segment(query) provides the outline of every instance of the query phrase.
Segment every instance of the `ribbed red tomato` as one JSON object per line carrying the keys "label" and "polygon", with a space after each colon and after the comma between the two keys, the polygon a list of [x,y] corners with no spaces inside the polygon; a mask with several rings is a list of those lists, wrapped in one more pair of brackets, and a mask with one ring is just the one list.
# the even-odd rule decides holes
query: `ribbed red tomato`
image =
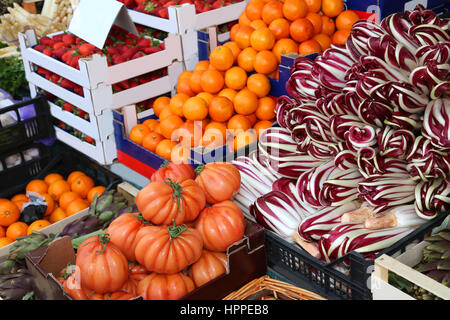
{"label": "ribbed red tomato", "polygon": [[203,244],[202,237],[198,231],[194,229],[189,229],[185,226],[174,226],[147,226],[142,228],[137,235],[137,244],[135,250],[136,260],[150,272],[156,272],[162,274],[170,274],[179,272],[199,259],[201,255]]}
{"label": "ribbed red tomato", "polygon": [[203,245],[207,250],[221,252],[225,252],[230,245],[237,241],[242,239],[245,229],[245,222],[243,213],[237,205],[231,201],[227,200],[215,204],[202,210],[196,222],[195,228],[201,235],[203,239]]}
{"label": "ribbed red tomato", "polygon": [[225,162],[213,162],[207,164],[198,166],[196,169],[197,176],[195,180],[203,190],[205,194],[207,203],[212,204],[222,201],[231,199],[239,190],[240,188],[241,179],[239,171],[233,164]]}
{"label": "ribbed red tomato", "polygon": [[178,273],[166,275],[162,274],[152,273],[141,281],[139,283],[137,289],[137,294],[143,297],[144,300],[178,300],[195,289],[195,285],[192,279],[180,272]]}
{"label": "ribbed red tomato", "polygon": [[180,179],[195,179],[196,176],[193,168],[191,165],[184,163],[177,163],[169,162],[165,161],[160,168],[153,173],[150,180],[151,182],[160,181],[165,181],[166,179],[170,179],[174,181]]}
{"label": "ribbed red tomato", "polygon": [[206,205],[205,195],[201,187],[193,179],[188,179],[183,181],[158,181],[149,183],[139,191],[136,197],[136,204],[139,211],[145,219],[156,225],[167,225],[172,224],[173,220],[178,225],[195,220],[200,212]]}
{"label": "ribbed red tomato", "polygon": [[144,226],[150,224],[145,221],[139,213],[125,213],[114,219],[111,223],[106,230],[106,232],[110,237],[110,241],[119,248],[129,261],[135,261],[135,255],[134,251],[136,244],[136,235],[139,230]]}
{"label": "ribbed red tomato", "polygon": [[112,293],[108,293],[104,294],[104,300],[129,300],[136,297],[136,295],[120,290],[117,291]]}
{"label": "ribbed red tomato", "polygon": [[193,280],[197,288],[198,287],[210,281],[227,272],[227,268],[228,260],[226,254],[221,252],[216,252],[205,250],[203,250],[202,254],[199,260],[192,264],[189,270],[189,275]]}
{"label": "ribbed red tomato", "polygon": [[124,284],[128,277],[128,260],[118,247],[109,241],[108,235],[104,234],[99,236],[92,236],[81,243],[77,251],[76,264],[80,271],[81,285],[98,293],[105,293],[118,291]]}

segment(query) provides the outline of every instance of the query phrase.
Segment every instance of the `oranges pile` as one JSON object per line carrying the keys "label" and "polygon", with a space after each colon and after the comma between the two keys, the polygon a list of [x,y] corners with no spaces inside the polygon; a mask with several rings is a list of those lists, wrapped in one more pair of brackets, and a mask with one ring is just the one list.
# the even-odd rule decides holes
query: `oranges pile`
{"label": "oranges pile", "polygon": [[244,55],[241,59],[245,61],[249,69],[253,69],[258,72],[267,71],[271,76],[276,77],[275,58],[279,65],[282,55],[297,53],[303,55],[315,53],[321,53],[333,44],[345,44],[353,24],[360,18],[353,10],[344,10],[344,0],[251,0],[240,16],[238,24],[234,25],[230,31],[230,39],[238,44]]}
{"label": "oranges pile", "polygon": [[193,70],[184,71],[179,77],[177,83],[177,93],[170,98],[165,96],[157,98],[153,105],[153,110],[158,119],[149,119],[133,127],[130,132],[129,139],[164,158],[173,162],[186,162],[192,147],[202,146],[210,148],[215,148],[227,144],[230,150],[236,150],[256,141],[261,131],[271,126],[274,121],[276,100],[268,95],[271,88],[268,72],[249,74],[244,63],[239,63],[238,58],[241,51],[236,42],[231,41],[215,48],[210,55],[210,60],[200,60]]}
{"label": "oranges pile", "polygon": [[37,231],[89,207],[95,195],[100,196],[106,188],[103,186],[95,186],[93,179],[80,171],[72,171],[65,180],[60,173],[49,173],[43,180],[37,179],[30,181],[27,185],[25,191],[35,192],[44,197],[47,204],[43,219],[37,220],[28,225],[25,222],[19,221],[23,204],[29,202],[29,197],[25,194],[17,194],[10,199],[0,198],[0,247],[4,246],[14,241],[19,237],[29,235],[33,231]]}

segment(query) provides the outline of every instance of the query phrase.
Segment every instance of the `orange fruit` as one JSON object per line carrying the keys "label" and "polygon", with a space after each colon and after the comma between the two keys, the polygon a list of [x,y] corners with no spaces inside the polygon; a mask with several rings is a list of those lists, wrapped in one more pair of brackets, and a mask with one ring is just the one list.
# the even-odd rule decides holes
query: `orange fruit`
{"label": "orange fruit", "polygon": [[[230,30],[230,40],[234,42],[235,41],[235,37],[237,32],[241,26],[240,24],[235,24],[235,26],[234,24]],[[244,25],[243,23],[242,25]]]}
{"label": "orange fruit", "polygon": [[242,50],[248,47],[250,47],[250,38],[255,29],[250,26],[241,26],[236,32],[234,41],[237,43],[238,47]]}
{"label": "orange fruit", "polygon": [[247,88],[244,88],[238,92],[234,98],[233,102],[236,113],[243,115],[248,115],[253,113],[256,111],[258,104],[258,98],[256,94]]}
{"label": "orange fruit", "polygon": [[68,205],[74,200],[82,197],[77,193],[72,191],[67,191],[67,192],[62,193],[59,199],[59,207],[63,209],[64,210],[66,210]]}
{"label": "orange fruit", "polygon": [[208,92],[199,92],[201,93],[197,94],[197,97],[199,97],[205,100],[205,101],[208,105],[210,104],[212,99],[214,96],[214,95]]}
{"label": "orange fruit", "polygon": [[299,46],[299,54],[302,55],[307,55],[311,54],[316,53],[320,54],[322,52],[322,48],[319,42],[313,39],[312,39],[302,42]]}
{"label": "orange fruit", "polygon": [[247,146],[257,141],[257,137],[256,133],[254,129],[248,129],[250,130],[240,132],[235,136],[234,141],[234,150],[238,150]]}
{"label": "orange fruit", "polygon": [[261,28],[257,30],[254,31],[251,35],[250,40],[250,44],[254,49],[258,51],[267,50],[271,50],[273,46],[275,43],[275,37],[268,27],[264,28]]}
{"label": "orange fruit", "polygon": [[64,210],[60,207],[57,207],[49,217],[48,220],[50,223],[54,223],[62,220],[67,217],[67,216]]}
{"label": "orange fruit", "polygon": [[199,97],[195,96],[190,98],[184,103],[183,108],[183,113],[185,118],[189,120],[201,120],[205,119],[208,115],[208,106],[204,99],[203,99]]}
{"label": "orange fruit", "polygon": [[282,11],[285,18],[291,21],[293,21],[300,18],[305,18],[308,12],[308,8],[304,0],[285,0],[283,4],[283,6]]}
{"label": "orange fruit", "polygon": [[70,184],[71,191],[78,193],[81,197],[81,198],[86,199],[89,192],[95,185],[94,181],[91,177],[87,176],[80,176],[72,182],[71,186]]}
{"label": "orange fruit", "polygon": [[189,84],[191,89],[194,93],[197,93],[202,92],[201,81],[201,77],[204,71],[209,70],[209,66],[208,69],[204,70],[195,70],[194,68],[194,71],[189,80]]}
{"label": "orange fruit", "polygon": [[174,131],[172,135],[172,140],[175,141],[181,142],[182,145],[189,148],[192,147],[196,147],[198,144],[202,134],[201,123],[195,121],[187,120],[184,124]]}
{"label": "orange fruit", "polygon": [[27,235],[27,232],[28,226],[25,222],[17,221],[8,226],[8,227],[6,231],[6,237],[7,237],[15,241],[18,237],[22,237]]}
{"label": "orange fruit", "polygon": [[15,241],[7,237],[0,237],[0,248],[10,244],[13,242]]}
{"label": "orange fruit", "polygon": [[[233,53],[231,49],[225,46],[218,46],[212,50],[210,54],[210,64],[216,69],[220,71],[224,71],[228,69],[233,65],[234,61],[234,57]],[[241,27],[238,31],[238,35],[239,34],[242,28],[245,28]]]}
{"label": "orange fruit", "polygon": [[316,35],[312,38],[312,39],[316,41],[320,44],[322,51],[322,52],[331,47],[331,38],[327,35],[323,33],[321,33]]}
{"label": "orange fruit", "polygon": [[213,121],[206,126],[205,131],[202,138],[202,145],[207,147],[214,148],[225,144],[227,135],[227,128],[226,123]]}
{"label": "orange fruit", "polygon": [[321,15],[317,13],[313,13],[309,12],[306,17],[312,24],[314,28],[314,34],[318,34],[321,33],[322,29],[322,17]]}
{"label": "orange fruit", "polygon": [[339,30],[351,30],[354,23],[359,20],[359,17],[354,11],[350,10],[347,10],[343,11],[337,16],[335,21],[336,27]]}
{"label": "orange fruit", "polygon": [[11,201],[29,201],[29,198],[24,194],[18,194],[14,195],[11,199]]}
{"label": "orange fruit", "polygon": [[248,78],[246,85],[249,90],[256,94],[257,97],[260,98],[264,97],[268,95],[271,89],[271,86],[269,78],[266,75],[258,73],[251,74]]}
{"label": "orange fruit", "polygon": [[[160,122],[167,117],[172,115],[176,115],[172,110],[170,107],[170,105],[167,107],[166,107],[160,112],[159,117]],[[155,132],[160,133],[160,124],[159,122],[159,126],[155,126],[154,131]]]}
{"label": "orange fruit", "polygon": [[[190,97],[190,96],[184,93],[178,93],[174,95],[173,95],[170,101],[170,109],[173,115],[179,116],[183,116],[183,105]],[[161,119],[160,123],[160,125],[162,121]]]}
{"label": "orange fruit", "polygon": [[48,185],[46,184],[44,180],[36,179],[29,182],[26,187],[26,191],[30,191],[35,192],[42,195],[43,194],[47,193],[48,189]]}
{"label": "orange fruit", "polygon": [[351,33],[351,30],[337,30],[333,35],[331,39],[332,43],[332,44],[341,45],[345,45],[347,40]]}
{"label": "orange fruit", "polygon": [[146,126],[151,130],[149,131],[154,131],[155,127],[159,124],[159,121],[156,119],[146,119],[142,124]]}
{"label": "orange fruit", "polygon": [[267,25],[263,20],[259,19],[258,20],[254,20],[248,25],[256,30],[258,29],[267,27]]}
{"label": "orange fruit", "polygon": [[266,97],[259,98],[257,109],[255,113],[257,118],[260,120],[271,120],[275,118],[275,110],[276,104],[275,100],[271,97]]}
{"label": "orange fruit", "polygon": [[142,124],[137,124],[130,130],[129,139],[137,144],[142,145],[142,141],[145,136],[150,133],[150,130],[146,125]]}
{"label": "orange fruit", "polygon": [[216,95],[219,96],[226,97],[230,100],[233,101],[234,98],[237,93],[237,91],[233,89],[229,88],[224,88]]}
{"label": "orange fruit", "polygon": [[278,67],[278,62],[277,58],[273,52],[268,50],[259,51],[256,55],[254,64],[254,68],[257,73],[269,74],[275,71]]}
{"label": "orange fruit", "polygon": [[247,5],[245,11],[246,15],[250,21],[259,20],[257,19],[262,19],[262,12],[265,5],[265,2],[261,0],[251,0]]}
{"label": "orange fruit", "polygon": [[260,121],[256,122],[253,127],[255,129],[258,140],[259,138],[260,137],[262,132],[268,128],[272,127],[273,121],[263,120]]}
{"label": "orange fruit", "polygon": [[210,106],[209,104],[209,114],[210,118],[214,121],[221,122],[228,121],[226,120],[230,119],[234,112],[233,102],[227,98],[221,96],[217,96],[212,99]]}
{"label": "orange fruit", "polygon": [[254,71],[254,63],[258,52],[253,48],[252,47],[248,47],[248,48],[243,49],[240,53],[237,60],[238,66],[239,66],[245,70],[245,71],[250,72]]}
{"label": "orange fruit", "polygon": [[161,120],[160,125],[160,129],[163,136],[168,139],[171,139],[173,131],[180,127],[184,122],[182,118],[180,116],[176,115],[171,115]]}
{"label": "orange fruit", "polygon": [[[193,72],[198,71],[204,71],[209,69],[210,62],[207,60],[200,60],[196,65],[194,68]],[[191,75],[192,77],[192,74]]]}
{"label": "orange fruit", "polygon": [[281,1],[277,0],[271,0],[265,4],[262,10],[261,15],[262,19],[267,25],[269,24],[276,19],[283,18],[283,4]]}
{"label": "orange fruit", "polygon": [[226,71],[225,76],[225,83],[226,87],[236,90],[240,90],[245,87],[247,80],[247,73],[245,70],[238,66],[234,66]]}
{"label": "orange fruit", "polygon": [[182,72],[179,76],[177,80],[179,81],[182,80],[189,79],[193,72],[194,71],[188,70],[186,70]]}
{"label": "orange fruit", "polygon": [[82,175],[85,175],[85,173],[81,171],[72,171],[68,176],[66,180],[70,185],[77,177],[78,177]]}
{"label": "orange fruit", "polygon": [[287,55],[291,53],[298,53],[298,44],[293,40],[289,38],[285,38],[277,41],[274,46],[272,50],[276,57],[279,64],[281,61],[281,56],[283,55]]}
{"label": "orange fruit", "polygon": [[251,127],[253,127],[253,126],[257,121],[258,120],[255,113],[251,113],[253,114],[247,115],[245,116],[249,119]]}
{"label": "orange fruit", "polygon": [[331,18],[326,16],[322,16],[322,33],[327,35],[331,37],[334,33],[336,28],[335,25],[334,19]]}
{"label": "orange fruit", "polygon": [[173,148],[172,149],[171,154],[170,159],[171,157],[171,162],[176,164],[179,163],[188,163],[190,152],[189,148],[186,147],[182,145],[177,145]]}
{"label": "orange fruit", "polygon": [[290,34],[293,40],[298,41],[296,42],[300,43],[309,39],[314,35],[314,27],[313,25],[308,19],[304,18],[300,18],[293,21],[290,26]]}
{"label": "orange fruit", "polygon": [[164,136],[161,134],[154,132],[152,132],[150,133],[144,137],[142,144],[143,147],[152,152],[155,152],[157,144],[164,139]]}
{"label": "orange fruit", "polygon": [[189,78],[181,79],[178,80],[176,89],[177,93],[181,93],[191,96],[195,95],[195,92],[191,89],[190,84],[190,76]]}
{"label": "orange fruit", "polygon": [[275,38],[275,40],[277,40],[290,37],[290,22],[287,20],[283,18],[279,18],[272,21],[268,27],[270,31],[271,31]]}
{"label": "orange fruit", "polygon": [[204,91],[212,94],[216,94],[217,93],[223,88],[225,81],[223,76],[219,71],[215,70],[206,70],[208,71],[204,71],[201,77],[201,86],[203,90]]}
{"label": "orange fruit", "polygon": [[[161,134],[160,125],[159,121],[158,124],[155,125],[153,132],[156,133]],[[166,108],[169,110],[170,110],[170,108]]]}
{"label": "orange fruit", "polygon": [[52,224],[47,220],[43,219],[41,219],[33,222],[28,226],[27,231],[27,235],[30,235],[33,231],[37,231],[41,230],[46,227]]}
{"label": "orange fruit", "polygon": [[88,193],[87,198],[90,204],[92,202],[95,196],[96,195],[97,195],[97,199],[106,189],[106,187],[102,186],[96,186],[92,188],[91,188]]}
{"label": "orange fruit", "polygon": [[165,96],[161,96],[156,99],[155,100],[152,107],[155,115],[158,117],[159,117],[161,111],[167,106],[169,106],[170,102],[171,99],[169,97]]}
{"label": "orange fruit", "polygon": [[224,42],[223,46],[228,47],[232,52],[234,59],[234,64],[237,60],[237,58],[241,50],[236,42],[232,41],[229,41],[225,43]]}
{"label": "orange fruit", "polygon": [[240,15],[238,21],[238,25],[245,25],[249,26],[252,21],[247,17],[245,9]]}
{"label": "orange fruit", "polygon": [[244,115],[239,114],[235,114],[228,120],[227,124],[227,128],[230,132],[231,134],[235,135],[239,133],[241,131],[246,131],[251,128],[251,123],[249,119]]}
{"label": "orange fruit", "polygon": [[74,180],[71,185],[66,181],[64,180],[59,180],[54,182],[49,186],[48,190],[48,194],[52,197],[54,201],[59,201],[61,195],[65,192],[71,191],[71,186],[76,182],[80,180],[78,179],[83,179],[86,177],[90,179],[90,178],[85,175],[81,175],[75,179]]}
{"label": "orange fruit", "polygon": [[28,202],[29,201],[21,200],[15,200],[17,201],[12,201],[16,204],[20,211],[22,211],[22,208],[24,204]]}
{"label": "orange fruit", "polygon": [[342,0],[323,0],[321,10],[325,16],[327,16],[331,18],[337,17],[344,9],[344,1]]}
{"label": "orange fruit", "polygon": [[70,203],[65,211],[67,217],[68,217],[81,211],[89,207],[89,202],[85,199],[78,198],[80,199],[76,199]]}
{"label": "orange fruit", "polygon": [[57,173],[50,173],[44,178],[44,182],[46,182],[48,186],[49,185],[53,182],[57,180],[64,180],[63,176],[61,174]]}
{"label": "orange fruit", "polygon": [[322,1],[327,1],[325,0],[304,0],[308,8],[308,12],[318,13],[321,9],[322,3]]}
{"label": "orange fruit", "polygon": [[158,145],[155,152],[156,154],[165,159],[170,161],[171,159],[171,154],[172,150],[177,144],[177,142],[169,139],[163,139]]}
{"label": "orange fruit", "polygon": [[6,237],[6,232],[4,227],[0,226],[0,237]]}
{"label": "orange fruit", "polygon": [[[47,207],[45,213],[44,212],[44,217],[45,217],[51,214],[53,211],[55,207],[55,202],[52,196],[49,195],[51,194],[44,194],[45,202],[47,203]],[[64,180],[59,180],[62,181],[66,181]],[[57,179],[56,181],[58,181]]]}

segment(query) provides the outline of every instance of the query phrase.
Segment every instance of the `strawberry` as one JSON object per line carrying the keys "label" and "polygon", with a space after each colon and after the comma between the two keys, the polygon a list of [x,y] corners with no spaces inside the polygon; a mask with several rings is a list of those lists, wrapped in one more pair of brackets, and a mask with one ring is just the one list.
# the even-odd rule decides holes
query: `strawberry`
{"label": "strawberry", "polygon": [[92,144],[96,145],[95,144],[95,140],[91,137],[86,135],[85,138],[85,142]]}
{"label": "strawberry", "polygon": [[168,17],[168,10],[165,6],[165,8],[161,8],[157,13],[156,15],[164,19],[167,19]]}
{"label": "strawberry", "polygon": [[94,45],[87,43],[85,43],[78,46],[78,51],[80,55],[84,57],[92,55],[94,53],[95,47]]}
{"label": "strawberry", "polygon": [[60,34],[58,34],[53,36],[52,39],[56,42],[63,42],[63,39],[64,33]]}
{"label": "strawberry", "polygon": [[67,102],[62,106],[62,109],[71,113],[73,113],[74,106],[71,104]]}
{"label": "strawberry", "polygon": [[152,43],[151,39],[147,38],[142,38],[137,41],[137,46],[142,49],[142,48],[149,47],[153,44]]}
{"label": "strawberry", "polygon": [[58,58],[62,58],[62,57],[67,51],[67,49],[65,48],[58,48],[60,49],[55,49],[53,52],[53,56]]}
{"label": "strawberry", "polygon": [[139,51],[135,53],[131,58],[131,60],[139,58],[145,56],[145,54],[141,51]]}
{"label": "strawberry", "polygon": [[53,53],[53,50],[49,48],[45,48],[42,53],[48,56],[52,57]]}
{"label": "strawberry", "polygon": [[39,44],[35,46],[34,45],[33,49],[40,52],[44,52],[42,51],[46,48],[45,45],[41,44]]}
{"label": "strawberry", "polygon": [[75,44],[77,45],[81,45],[85,43],[85,41],[83,39],[76,37]]}
{"label": "strawberry", "polygon": [[60,80],[62,79],[61,76],[60,76],[56,74],[52,74],[51,78],[51,82],[56,83],[54,84],[59,84]]}
{"label": "strawberry", "polygon": [[72,34],[66,34],[61,38],[63,38],[62,40],[65,44],[70,45],[74,45],[76,42],[76,36]]}
{"label": "strawberry", "polygon": [[220,8],[224,6],[224,1],[222,0],[216,0],[216,2],[215,0],[211,6],[212,9],[216,9]]}
{"label": "strawberry", "polygon": [[126,90],[130,88],[130,84],[129,80],[124,80],[120,82],[119,83],[119,84],[123,90]]}
{"label": "strawberry", "polygon": [[39,43],[46,46],[52,46],[54,42],[55,41],[51,39],[51,38],[47,36],[44,36],[40,38]]}
{"label": "strawberry", "polygon": [[120,2],[123,2],[126,7],[131,7],[135,5],[135,1],[133,0],[124,0]]}
{"label": "strawberry", "polygon": [[115,55],[111,57],[112,59],[113,65],[116,65],[122,63],[126,61],[125,57],[124,59],[120,54],[116,54],[118,55]]}
{"label": "strawberry", "polygon": [[156,47],[146,47],[148,48],[144,48],[143,51],[144,53],[148,55],[149,54],[156,53],[154,52],[161,51]]}
{"label": "strawberry", "polygon": [[63,78],[62,77],[60,84],[60,86],[66,89],[73,89],[75,86],[75,84],[71,81],[67,79]]}
{"label": "strawberry", "polygon": [[41,75],[45,75],[50,72],[48,70],[41,67],[38,67],[37,69],[37,73]]}
{"label": "strawberry", "polygon": [[107,47],[105,51],[111,56],[116,55],[114,54],[119,54],[119,49],[117,47],[113,47],[109,46],[111,47]]}

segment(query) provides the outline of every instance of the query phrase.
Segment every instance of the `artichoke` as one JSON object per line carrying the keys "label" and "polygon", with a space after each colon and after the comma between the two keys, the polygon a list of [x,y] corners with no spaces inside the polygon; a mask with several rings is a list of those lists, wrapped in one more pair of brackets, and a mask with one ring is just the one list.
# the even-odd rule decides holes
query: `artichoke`
{"label": "artichoke", "polygon": [[34,292],[35,288],[34,276],[26,269],[19,269],[16,273],[10,274],[0,275],[0,295],[3,299],[8,300],[21,300],[25,296],[30,294],[30,292]]}

